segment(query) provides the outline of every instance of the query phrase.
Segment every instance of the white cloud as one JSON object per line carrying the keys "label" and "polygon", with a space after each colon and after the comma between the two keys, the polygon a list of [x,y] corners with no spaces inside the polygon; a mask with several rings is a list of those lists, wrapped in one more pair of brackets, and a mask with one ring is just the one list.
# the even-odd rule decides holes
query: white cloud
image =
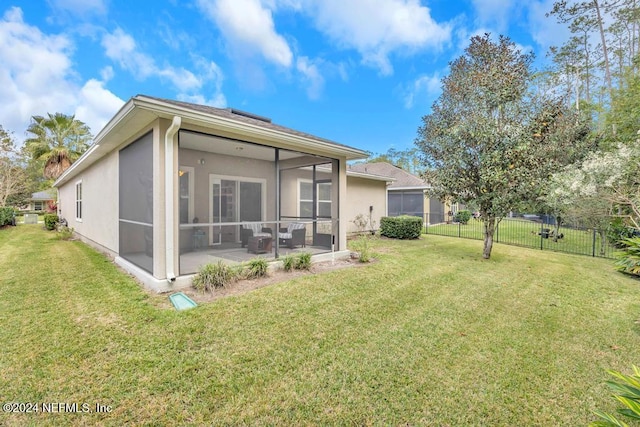
{"label": "white cloud", "polygon": [[529,30],[535,42],[541,47],[543,51],[554,45],[557,46],[562,45],[569,37],[569,31],[566,25],[558,24],[553,16],[548,17],[544,16],[553,9],[554,0],[542,0],[540,1],[532,1],[527,4],[528,12],[528,18]]}
{"label": "white cloud", "polygon": [[123,105],[124,101],[108,90],[104,88],[104,83],[95,79],[89,79],[81,89],[77,100],[78,104],[75,110],[76,118],[84,122],[90,126],[94,135],[98,133],[110,119]]}
{"label": "white cloud", "polygon": [[495,32],[504,33],[508,30],[509,25],[509,21],[513,21],[518,18],[515,12],[516,1],[512,0],[471,0],[475,10],[476,24],[480,26],[487,26],[493,28]]}
{"label": "white cloud", "polygon": [[394,52],[410,52],[428,48],[441,49],[451,38],[451,25],[438,23],[431,17],[430,8],[421,5],[418,0],[379,0],[372,4],[370,0],[325,0],[321,2],[308,2],[307,12],[311,16],[319,30],[344,48],[355,48],[361,55],[365,63],[376,67],[386,76],[394,71],[388,56]]}
{"label": "white cloud", "polygon": [[[293,54],[285,38],[276,32],[271,9],[276,7],[276,3],[272,1],[265,5],[258,0],[219,0],[215,1],[203,0],[198,0],[199,7],[218,27],[228,44],[229,52],[241,56],[250,56],[258,54],[267,60],[278,65],[286,67],[292,66]],[[288,2],[289,7],[295,4]]]}
{"label": "white cloud", "polygon": [[441,78],[438,73],[431,75],[425,75],[421,76],[411,83],[404,91],[404,102],[405,108],[409,109],[413,107],[418,99],[422,97],[426,98],[428,102],[430,102],[439,95],[442,89]]}
{"label": "white cloud", "polygon": [[[189,102],[207,105],[220,108],[226,107],[227,101],[225,96],[222,91],[222,86],[224,78],[223,72],[217,64],[212,61],[209,61],[203,58],[197,57],[195,60],[196,65],[201,74],[201,78],[207,83],[203,91],[207,94],[179,94],[178,99]],[[211,90],[207,89],[208,84],[212,86]]]}
{"label": "white cloud", "polygon": [[96,15],[104,15],[107,11],[107,0],[49,0],[49,4],[56,10],[63,11],[77,16]]}
{"label": "white cloud", "polygon": [[304,56],[297,57],[296,68],[302,75],[304,80],[307,85],[307,94],[310,99],[314,100],[320,97],[324,84],[324,79],[319,70],[318,64]]}
{"label": "white cloud", "polygon": [[[74,50],[72,40],[63,35],[48,35],[41,32],[38,28],[24,23],[22,9],[15,7],[7,10],[0,21],[0,56],[4,64],[0,69],[0,97],[3,101],[0,105],[0,115],[3,127],[15,132],[16,139],[21,143],[24,139],[24,133],[30,121],[31,116],[57,112],[72,114],[84,103],[88,103],[91,91],[95,84],[89,82],[81,89],[77,83],[79,78],[72,66],[71,56]],[[110,101],[114,95],[102,87],[102,94],[105,98],[103,108],[95,112],[89,119],[78,117],[92,126],[92,130],[96,132],[95,126],[111,116],[116,111],[106,111],[108,106],[114,105]]]}
{"label": "white cloud", "polygon": [[105,34],[102,40],[102,44],[105,49],[107,57],[115,61],[124,69],[130,72],[139,80],[144,80],[153,76],[163,78],[171,82],[179,91],[189,91],[199,89],[202,85],[202,81],[190,71],[183,68],[176,68],[169,65],[160,68],[152,57],[142,52],[138,49],[135,41],[132,36],[126,33],[118,27],[114,32]]}

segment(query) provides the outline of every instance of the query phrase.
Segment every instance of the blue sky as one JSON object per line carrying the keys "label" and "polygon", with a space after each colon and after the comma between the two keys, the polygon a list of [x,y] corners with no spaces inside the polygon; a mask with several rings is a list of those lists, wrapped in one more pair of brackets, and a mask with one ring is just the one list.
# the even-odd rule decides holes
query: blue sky
{"label": "blue sky", "polygon": [[392,148],[400,150],[412,147],[420,121],[440,93],[440,79],[447,74],[448,63],[460,55],[473,35],[486,32],[509,35],[522,49],[535,52],[541,65],[549,45],[562,43],[567,32],[544,14],[552,8],[553,0],[465,0],[157,0],[152,2],[132,0],[3,0],[0,4],[0,123],[22,141],[31,116],[57,112],[76,115],[97,133],[129,97],[140,94],[241,109],[272,118],[273,122],[359,148],[380,153]]}

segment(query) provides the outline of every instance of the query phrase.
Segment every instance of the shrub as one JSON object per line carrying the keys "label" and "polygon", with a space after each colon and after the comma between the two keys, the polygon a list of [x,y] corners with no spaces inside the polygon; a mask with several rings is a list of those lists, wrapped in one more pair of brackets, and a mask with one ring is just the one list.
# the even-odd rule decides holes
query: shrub
{"label": "shrub", "polygon": [[607,237],[611,244],[617,248],[623,248],[625,245],[623,241],[625,239],[634,237],[634,235],[639,232],[631,227],[627,226],[621,218],[615,218],[609,225],[607,229]]}
{"label": "shrub", "polygon": [[58,222],[59,222],[59,218],[57,214],[45,214],[44,217],[45,228],[50,231],[55,230]]}
{"label": "shrub", "polygon": [[221,260],[216,264],[210,263],[202,266],[194,278],[192,285],[196,290],[213,292],[215,288],[219,288],[228,286],[236,280],[238,276],[238,270],[225,264]]}
{"label": "shrub", "polygon": [[[616,371],[608,370],[610,374],[620,381],[607,381],[607,384],[614,393],[614,397],[623,404],[626,408],[618,409],[618,413],[636,421],[640,420],[640,369],[633,365],[634,375],[628,376]],[[626,426],[627,424],[617,418],[613,415],[600,411],[594,411],[602,420],[591,422],[590,427]]]}
{"label": "shrub", "polygon": [[640,276],[640,236],[635,238],[627,238],[620,241],[624,248],[618,255],[618,259],[615,264],[617,270],[629,274]]}
{"label": "shrub", "polygon": [[310,270],[311,268],[311,253],[307,252],[304,252],[299,254],[296,261],[295,268],[301,270]]}
{"label": "shrub", "polygon": [[381,217],[380,234],[386,237],[400,239],[414,239],[420,236],[422,229],[422,218],[419,217],[403,215],[404,216],[392,217]]}
{"label": "shrub", "polygon": [[268,266],[268,262],[263,258],[255,258],[246,263],[246,267],[244,271],[244,276],[249,279],[263,277],[267,275]]}
{"label": "shrub", "polygon": [[461,224],[467,224],[469,220],[470,220],[472,215],[470,211],[466,210],[460,210],[455,214],[454,218],[454,222],[458,222]]}
{"label": "shrub", "polygon": [[14,218],[14,212],[13,208],[9,207],[4,207],[0,208],[0,228],[1,226],[10,225],[15,225]]}
{"label": "shrub", "polygon": [[292,255],[286,255],[281,258],[282,263],[283,265],[283,269],[288,272],[293,270],[296,264],[296,260],[294,256]]}
{"label": "shrub", "polygon": [[362,214],[358,214],[351,222],[355,225],[359,233],[363,233],[365,230],[368,223],[368,219]]}
{"label": "shrub", "polygon": [[57,235],[58,239],[63,240],[70,240],[73,236],[74,229],[67,226],[62,226],[58,227],[58,233]]}
{"label": "shrub", "polygon": [[359,254],[358,258],[360,262],[365,263],[370,261],[371,257],[369,246],[368,238],[366,236],[362,236],[355,241],[351,243],[354,250],[356,250]]}

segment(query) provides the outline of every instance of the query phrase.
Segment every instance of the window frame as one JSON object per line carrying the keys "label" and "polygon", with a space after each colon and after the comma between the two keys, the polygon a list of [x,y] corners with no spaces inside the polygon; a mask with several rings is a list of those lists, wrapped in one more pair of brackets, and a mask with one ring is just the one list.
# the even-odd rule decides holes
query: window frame
{"label": "window frame", "polygon": [[[322,181],[316,181],[316,192],[317,196],[316,207],[316,218],[323,219],[328,219],[332,218],[332,215],[324,216],[319,215],[321,202],[330,206],[329,211],[332,212],[332,202],[333,204],[332,195],[332,181]],[[298,178],[297,193],[298,198],[297,207],[297,217],[301,219],[301,203],[311,203],[313,207],[313,180]],[[302,184],[311,184],[312,195],[312,199],[302,199]],[[329,186],[329,199],[320,199],[320,185],[325,185]],[[309,217],[304,217],[304,219],[313,219],[313,214]]]}
{"label": "window frame", "polygon": [[83,218],[83,180],[75,181],[75,218],[77,222],[82,222]]}

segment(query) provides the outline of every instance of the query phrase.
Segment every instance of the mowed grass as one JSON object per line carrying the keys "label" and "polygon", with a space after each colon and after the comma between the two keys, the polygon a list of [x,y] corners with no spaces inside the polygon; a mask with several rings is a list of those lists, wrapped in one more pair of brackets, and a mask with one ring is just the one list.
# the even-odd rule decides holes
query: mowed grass
{"label": "mowed grass", "polygon": [[629,372],[632,364],[640,364],[640,281],[615,273],[609,261],[495,244],[491,260],[481,260],[481,242],[428,235],[416,241],[375,240],[373,245],[378,261],[370,265],[299,278],[181,312],[166,308],[166,296],[151,296],[99,254],[79,242],[59,241],[38,226],[25,225],[0,231],[0,401],[81,403],[111,405],[112,412],[76,414],[62,413],[14,414],[0,413],[0,425],[16,426],[99,425],[466,425],[585,425],[594,418],[591,409],[614,411],[617,406],[604,382],[608,378],[605,368]]}
{"label": "mowed grass", "polygon": [[[505,218],[500,222],[494,235],[495,242],[532,248],[565,252],[567,253],[601,257],[614,258],[616,249],[605,240],[603,240],[598,232],[594,234],[593,229],[578,229],[561,226],[559,232],[564,236],[556,241],[551,237],[545,238],[540,235],[542,228],[554,230],[554,226],[520,219]],[[480,220],[472,219],[465,225],[455,223],[447,224],[443,223],[429,226],[426,230],[427,234],[432,234],[483,240],[483,224]]]}

